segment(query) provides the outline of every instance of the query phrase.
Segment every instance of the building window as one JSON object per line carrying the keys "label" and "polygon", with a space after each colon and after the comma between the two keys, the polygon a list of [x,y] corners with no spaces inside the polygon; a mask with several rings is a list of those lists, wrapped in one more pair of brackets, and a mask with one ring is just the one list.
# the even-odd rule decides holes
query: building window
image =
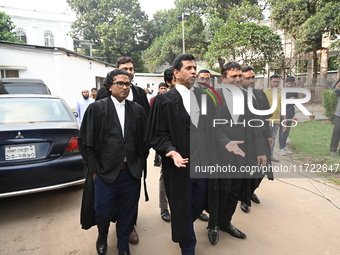
{"label": "building window", "polygon": [[22,42],[27,43],[27,39],[25,30],[20,28],[16,30],[16,35],[18,39],[19,40],[24,41]]}
{"label": "building window", "polygon": [[19,71],[17,70],[0,70],[1,77],[0,78],[18,78],[19,76]]}
{"label": "building window", "polygon": [[48,31],[44,32],[44,45],[47,46],[52,46],[50,47],[54,46],[54,36],[52,32],[51,31]]}

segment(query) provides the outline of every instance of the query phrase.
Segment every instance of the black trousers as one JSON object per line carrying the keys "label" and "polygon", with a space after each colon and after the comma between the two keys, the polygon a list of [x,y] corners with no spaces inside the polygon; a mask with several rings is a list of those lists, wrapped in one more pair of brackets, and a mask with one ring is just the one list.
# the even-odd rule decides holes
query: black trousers
{"label": "black trousers", "polygon": [[188,235],[189,233],[188,239],[183,241],[179,242],[179,245],[181,249],[182,255],[195,255],[196,238],[194,230],[194,222],[202,212],[207,205],[208,193],[208,179],[201,179],[189,178],[187,182],[187,194],[188,198],[187,211],[186,226],[188,230]]}
{"label": "black trousers", "polygon": [[99,234],[102,237],[106,237],[108,234],[109,225],[112,220],[116,220],[116,233],[118,241],[117,247],[120,252],[129,251],[128,240],[134,224],[135,214],[137,208],[140,195],[141,181],[133,176],[127,168],[121,170],[116,180],[112,183],[104,183],[98,174],[96,176],[94,182],[94,209],[95,209],[97,225]]}

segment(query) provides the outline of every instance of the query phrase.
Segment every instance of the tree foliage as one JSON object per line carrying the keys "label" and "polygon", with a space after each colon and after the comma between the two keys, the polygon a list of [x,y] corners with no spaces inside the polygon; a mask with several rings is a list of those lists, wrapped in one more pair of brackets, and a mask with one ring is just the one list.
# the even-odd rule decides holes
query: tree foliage
{"label": "tree foliage", "polygon": [[157,29],[158,37],[147,50],[142,53],[149,71],[154,71],[159,67],[166,62],[171,63],[177,55],[182,54],[182,34],[181,25],[178,20],[182,13],[189,12],[191,18],[185,21],[185,43],[186,53],[190,53],[201,59],[204,57],[210,43],[220,28],[228,22],[235,22],[240,23],[252,21],[257,21],[261,19],[261,8],[257,5],[257,0],[231,0],[227,1],[223,0],[175,0],[176,9],[161,11],[154,14],[152,22]]}
{"label": "tree foliage", "polygon": [[265,67],[266,63],[274,61],[281,57],[282,46],[280,36],[276,34],[268,27],[251,22],[239,24],[235,23],[229,23],[223,26],[219,32],[215,36],[212,42],[209,46],[207,56],[210,65],[212,65],[218,58],[221,69],[223,63],[230,61],[235,61],[244,64],[250,65],[254,67],[255,71],[263,73],[265,72]]}
{"label": "tree foliage", "polygon": [[313,77],[317,78],[317,51],[322,49],[322,37],[325,33],[330,36],[334,36],[339,33],[339,17],[340,5],[339,1],[333,0],[270,0],[271,8],[272,8],[271,17],[277,27],[284,30],[286,35],[290,36],[295,39],[296,54],[303,52],[305,53],[312,52],[313,54]]}
{"label": "tree foliage", "polygon": [[[143,52],[143,56],[147,67],[150,72],[153,72],[157,70],[157,68],[167,62],[172,63],[175,58],[182,53],[182,26],[181,22],[177,21],[177,23],[170,32],[166,33],[159,37],[154,40],[152,44],[147,50]],[[193,54],[199,58],[203,56],[207,48],[207,46],[204,41],[204,36],[202,36],[202,31],[204,30],[204,26],[201,19],[196,16],[191,16],[188,20],[184,22],[185,30],[185,47],[186,53]]]}
{"label": "tree foliage", "polygon": [[0,40],[4,41],[15,42],[22,42],[18,40],[15,32],[12,31],[15,29],[15,26],[11,20],[10,16],[8,15],[4,12],[0,12]]}
{"label": "tree foliage", "polygon": [[152,30],[154,27],[149,23],[147,15],[141,9],[138,0],[67,0],[67,2],[76,14],[77,19],[72,25],[72,30],[71,35],[74,39],[85,40],[97,43],[100,47],[100,51],[104,56],[104,60],[113,63],[120,56],[125,55],[130,56],[134,53],[139,53],[149,46],[153,38],[153,34]]}

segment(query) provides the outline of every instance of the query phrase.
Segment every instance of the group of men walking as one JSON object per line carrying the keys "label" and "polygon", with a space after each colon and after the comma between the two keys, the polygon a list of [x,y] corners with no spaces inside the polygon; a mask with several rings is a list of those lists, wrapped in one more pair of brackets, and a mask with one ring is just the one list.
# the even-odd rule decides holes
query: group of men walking
{"label": "group of men walking", "polygon": [[[117,246],[119,254],[130,254],[129,243],[138,243],[138,236],[135,229],[142,177],[144,177],[144,188],[147,174],[146,164],[149,148],[153,148],[161,158],[164,187],[171,214],[171,228],[172,240],[179,243],[182,254],[195,254],[196,240],[193,223],[201,214],[203,210],[209,211],[208,238],[213,245],[219,241],[219,231],[224,231],[235,237],[243,239],[247,236],[230,222],[240,200],[243,212],[249,212],[251,202],[260,203],[259,199],[254,192],[264,176],[260,171],[252,176],[240,171],[241,167],[252,166],[264,167],[271,163],[272,156],[270,149],[273,143],[271,128],[266,120],[272,116],[256,116],[249,109],[247,87],[254,87],[254,70],[250,67],[241,68],[237,62],[230,62],[224,65],[222,71],[222,88],[216,90],[210,86],[210,71],[201,71],[197,80],[196,59],[188,53],[176,58],[170,71],[172,76],[165,79],[166,84],[172,84],[173,88],[154,97],[150,108],[144,91],[131,83],[134,73],[132,58],[121,57],[117,62],[117,69],[108,73],[104,81],[104,88],[98,91],[96,102],[89,105],[83,117],[79,138],[79,147],[88,170],[82,204],[81,223],[85,230],[97,224],[98,234],[96,249],[98,254],[106,254],[108,230],[111,222],[116,222]],[[265,110],[271,108],[264,91],[254,89],[252,95],[253,104],[256,109]],[[229,171],[214,175],[196,169],[206,169],[215,165],[231,167],[237,171]],[[239,115],[234,107],[238,94],[237,89],[244,99],[244,112]],[[228,124],[215,125],[217,120],[225,119]],[[145,200],[149,199],[145,187]],[[267,173],[269,180],[274,177]]]}

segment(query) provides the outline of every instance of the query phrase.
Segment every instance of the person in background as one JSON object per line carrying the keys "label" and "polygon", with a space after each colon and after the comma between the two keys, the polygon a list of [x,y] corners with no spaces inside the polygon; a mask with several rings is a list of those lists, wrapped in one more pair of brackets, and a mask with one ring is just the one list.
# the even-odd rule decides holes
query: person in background
{"label": "person in background", "polygon": [[335,156],[339,145],[340,135],[340,79],[337,79],[339,80],[335,83],[334,87],[338,102],[337,105],[335,113],[334,124],[334,126],[331,140],[330,147],[330,154],[331,156]]}
{"label": "person in background", "polygon": [[[265,93],[270,105],[270,108],[273,104],[273,89],[277,87],[277,106],[271,118],[269,119],[271,123],[270,125],[271,135],[274,142],[270,149],[271,153],[271,161],[274,162],[279,162],[279,160],[275,158],[274,157],[274,151],[276,136],[281,126],[281,120],[285,120],[286,118],[285,116],[281,115],[281,92],[279,89],[280,82],[281,78],[280,76],[275,74],[270,77],[270,87],[264,90],[264,94]],[[284,131],[287,129],[283,125],[282,130]]]}
{"label": "person in background", "polygon": [[79,124],[83,123],[82,122],[83,117],[88,106],[95,101],[95,100],[89,97],[89,90],[87,89],[83,89],[81,93],[83,98],[78,101],[76,105],[76,111],[78,115],[77,119]]}
{"label": "person in background", "polygon": [[[288,149],[286,148],[286,144],[292,122],[291,120],[294,118],[295,114],[295,109],[294,104],[287,104],[286,107],[286,118],[287,120],[285,124],[286,126],[285,131],[283,130],[283,126],[280,126],[279,135],[279,154],[282,156],[293,153]],[[285,86],[288,88],[291,88],[295,86],[295,77],[289,77],[286,78]],[[294,92],[290,92],[286,93],[286,98],[289,99],[294,99],[298,98],[298,93]]]}
{"label": "person in background", "polygon": [[164,82],[167,84],[168,88],[169,89],[173,89],[171,88],[175,87],[176,83],[173,73],[173,69],[171,68],[169,68],[164,71]]}
{"label": "person in background", "polygon": [[[159,186],[159,206],[162,220],[166,222],[170,222],[171,220],[171,216],[168,207],[168,200],[165,189],[163,176],[163,172],[162,167],[160,171]],[[166,92],[167,92],[168,88],[167,84],[163,82],[162,81],[159,85],[158,91],[158,95],[150,99],[150,104],[151,108],[154,101],[157,96]],[[161,167],[161,156],[155,152],[154,166],[158,166]]]}
{"label": "person in background", "polygon": [[95,101],[97,96],[98,91],[97,88],[93,88],[91,89],[91,93],[90,97],[94,99]]}

